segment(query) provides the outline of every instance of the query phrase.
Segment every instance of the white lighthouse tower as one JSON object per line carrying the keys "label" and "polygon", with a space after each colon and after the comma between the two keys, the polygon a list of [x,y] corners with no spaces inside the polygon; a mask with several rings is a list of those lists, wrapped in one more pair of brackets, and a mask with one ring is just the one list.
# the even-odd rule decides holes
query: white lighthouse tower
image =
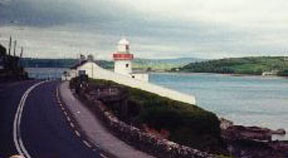
{"label": "white lighthouse tower", "polygon": [[131,76],[132,72],[132,66],[133,54],[130,54],[129,48],[130,50],[130,44],[128,40],[124,38],[120,40],[117,45],[117,52],[113,54],[113,58],[115,62],[114,67],[114,72],[117,73],[129,76]]}

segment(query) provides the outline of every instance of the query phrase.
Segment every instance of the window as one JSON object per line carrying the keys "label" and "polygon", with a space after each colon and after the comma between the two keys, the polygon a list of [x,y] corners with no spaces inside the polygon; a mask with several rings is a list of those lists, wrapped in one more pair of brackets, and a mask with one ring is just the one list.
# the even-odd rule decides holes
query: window
{"label": "window", "polygon": [[84,70],[79,70],[78,73],[79,76],[84,75],[86,75],[86,71]]}
{"label": "window", "polygon": [[129,64],[126,64],[126,68],[130,67],[129,66]]}

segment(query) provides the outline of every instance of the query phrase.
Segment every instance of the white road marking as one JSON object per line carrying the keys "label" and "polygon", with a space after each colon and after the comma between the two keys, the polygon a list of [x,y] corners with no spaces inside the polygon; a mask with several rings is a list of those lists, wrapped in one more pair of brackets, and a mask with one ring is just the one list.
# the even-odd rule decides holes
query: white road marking
{"label": "white road marking", "polygon": [[[64,107],[59,97],[59,92],[58,87],[56,91],[57,101],[59,105],[63,111],[64,115],[65,113],[66,118],[68,121],[70,125],[74,130],[75,134],[79,137],[81,137],[81,136],[80,132],[79,132],[73,128],[75,128],[75,126],[73,122],[72,122],[70,117],[69,117],[67,112],[66,112]],[[91,151],[96,151],[96,149],[92,149],[93,146],[87,141],[84,139],[82,139],[82,142],[89,148],[93,150]],[[107,158],[105,155],[101,154],[99,155],[102,156],[100,157]],[[80,111],[75,112],[78,114],[80,114]]]}
{"label": "white road marking", "polygon": [[76,130],[74,130],[75,134],[79,137],[81,137],[81,134]]}
{"label": "white road marking", "polygon": [[71,122],[71,120],[69,116],[65,117],[67,118],[68,122]]}
{"label": "white road marking", "polygon": [[86,141],[86,140],[82,140],[82,141],[88,148],[92,148],[92,146],[90,145],[91,144]]}
{"label": "white road marking", "polygon": [[13,138],[16,149],[19,154],[24,156],[26,158],[31,158],[30,154],[29,154],[24,145],[21,135],[20,125],[24,107],[27,99],[31,91],[38,86],[48,81],[43,81],[38,83],[37,83],[32,86],[27,90],[25,92],[21,98],[21,99],[18,105],[14,120],[13,125]]}
{"label": "white road marking", "polygon": [[100,156],[104,158],[109,158],[107,157],[103,154],[101,152]]}
{"label": "white road marking", "polygon": [[71,122],[70,121],[70,126],[73,128],[76,126]]}

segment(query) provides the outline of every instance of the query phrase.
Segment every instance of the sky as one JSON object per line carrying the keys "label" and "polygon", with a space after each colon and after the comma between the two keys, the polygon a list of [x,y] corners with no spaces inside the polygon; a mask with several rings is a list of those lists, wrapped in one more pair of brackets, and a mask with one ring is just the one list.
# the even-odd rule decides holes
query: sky
{"label": "sky", "polygon": [[24,47],[24,57],[51,58],[75,58],[81,54],[93,54],[96,58],[111,59],[111,55],[116,49],[116,43],[125,36],[131,43],[131,49],[135,56],[141,58],[174,58],[187,57],[213,59],[218,58],[253,56],[277,56],[288,55],[288,0],[179,0],[57,0],[0,0],[0,42],[7,47],[9,35],[18,40],[18,53],[20,45]]}

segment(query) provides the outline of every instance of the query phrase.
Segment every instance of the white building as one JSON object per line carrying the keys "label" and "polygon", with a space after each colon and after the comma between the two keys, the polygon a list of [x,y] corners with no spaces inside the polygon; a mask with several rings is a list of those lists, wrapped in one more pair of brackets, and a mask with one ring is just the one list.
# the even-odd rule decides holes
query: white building
{"label": "white building", "polygon": [[115,65],[114,72],[104,69],[97,65],[94,61],[90,60],[81,60],[67,72],[62,76],[62,80],[69,80],[75,77],[79,76],[79,74],[86,74],[89,78],[109,80],[113,81],[117,83],[131,87],[136,88],[163,96],[175,100],[192,104],[196,104],[196,100],[194,96],[189,95],[185,94],[166,88],[156,85],[152,84],[148,82],[148,74],[144,73],[132,73],[132,65],[133,54],[130,54],[129,49],[129,42],[124,39],[119,41],[117,48],[117,52],[112,55],[115,61]]}
{"label": "white building", "polygon": [[[170,98],[171,99],[175,100],[192,104],[196,104],[196,100],[194,96],[189,95],[185,94],[166,88],[156,85],[140,80],[134,79],[129,76],[124,75],[116,73],[113,72],[102,68],[95,63],[96,62],[86,60],[73,67],[69,73],[69,78],[66,78],[66,79],[70,79],[79,75],[79,73],[85,73],[90,78],[108,80],[113,81],[117,83],[131,87],[136,88],[153,93],[157,94],[161,96]],[[64,76],[63,79],[65,79],[65,78]]]}
{"label": "white building", "polygon": [[130,46],[129,41],[127,41],[126,39],[122,39],[118,42],[117,49],[116,53],[113,54],[113,58],[115,62],[114,67],[114,72],[117,73],[130,76],[129,75],[132,73],[132,61],[134,57],[133,54],[130,54]]}
{"label": "white building", "polygon": [[117,50],[113,55],[114,63],[115,61],[114,68],[114,72],[117,73],[127,76],[128,76],[135,79],[144,81],[148,82],[149,80],[149,75],[146,73],[133,73],[132,68],[132,61],[134,57],[134,55],[130,53],[130,42],[126,39],[124,38],[119,41],[117,46]]}

